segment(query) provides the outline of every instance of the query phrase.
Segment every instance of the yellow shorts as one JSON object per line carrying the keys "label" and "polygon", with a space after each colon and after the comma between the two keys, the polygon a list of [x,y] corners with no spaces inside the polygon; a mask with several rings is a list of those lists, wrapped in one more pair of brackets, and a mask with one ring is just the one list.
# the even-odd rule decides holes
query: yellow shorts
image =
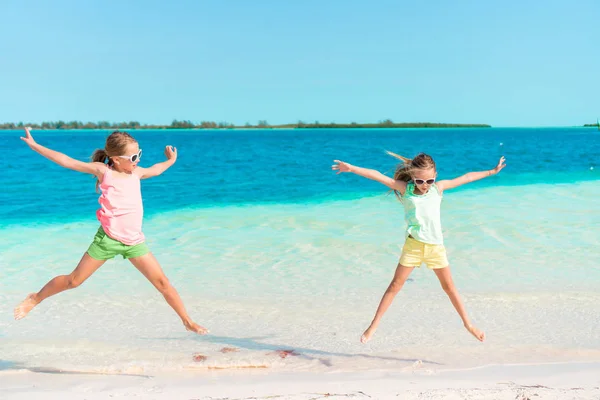
{"label": "yellow shorts", "polygon": [[408,237],[403,247],[399,262],[400,265],[407,267],[420,267],[423,262],[429,269],[438,269],[447,267],[449,264],[446,253],[445,247],[442,245],[429,244],[418,241],[411,237]]}

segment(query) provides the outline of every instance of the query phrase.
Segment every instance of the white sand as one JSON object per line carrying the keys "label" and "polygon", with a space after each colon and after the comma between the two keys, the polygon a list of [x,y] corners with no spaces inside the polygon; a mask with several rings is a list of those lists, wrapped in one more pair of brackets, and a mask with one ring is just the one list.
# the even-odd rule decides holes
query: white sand
{"label": "white sand", "polygon": [[89,375],[70,373],[45,373],[26,371],[5,371],[0,374],[0,399],[48,399],[85,399],[89,400],[123,398],[154,399],[279,399],[305,400],[310,399],[424,399],[525,400],[548,399],[552,400],[589,399],[600,400],[600,363],[574,364],[556,364],[509,366],[493,366],[471,370],[449,371],[430,374],[416,370],[412,373],[395,373],[383,372],[315,374],[301,373],[270,373],[263,371],[244,371],[188,372],[173,376],[127,376]]}

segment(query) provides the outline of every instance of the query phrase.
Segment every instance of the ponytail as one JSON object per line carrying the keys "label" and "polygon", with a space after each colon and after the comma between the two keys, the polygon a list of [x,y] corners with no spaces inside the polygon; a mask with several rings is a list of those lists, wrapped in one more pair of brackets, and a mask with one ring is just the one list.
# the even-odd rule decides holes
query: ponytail
{"label": "ponytail", "polygon": [[96,150],[95,150],[91,157],[92,161],[93,162],[97,162],[106,163],[106,162],[109,158],[107,154],[105,149],[98,149]]}
{"label": "ponytail", "polygon": [[[392,179],[401,181],[408,182],[412,179],[411,172],[412,168],[411,159],[402,156],[392,152],[386,151],[387,154],[403,162],[397,166]],[[401,200],[401,194],[396,190],[394,190],[395,195]]]}
{"label": "ponytail", "polygon": [[[99,162],[105,164],[111,164],[110,158],[107,153],[105,149],[99,149],[95,150],[91,157],[92,162]],[[96,180],[96,191],[98,191],[98,189],[100,182],[98,178]]]}
{"label": "ponytail", "polygon": [[386,153],[391,156],[396,158],[404,162],[405,163],[410,163],[411,161],[411,159],[407,158],[392,152],[386,150]]}

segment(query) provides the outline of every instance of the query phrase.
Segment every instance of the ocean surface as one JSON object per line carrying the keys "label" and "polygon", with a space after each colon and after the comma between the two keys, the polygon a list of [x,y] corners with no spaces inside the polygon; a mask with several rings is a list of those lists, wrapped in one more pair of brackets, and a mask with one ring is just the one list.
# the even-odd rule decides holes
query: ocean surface
{"label": "ocean surface", "polygon": [[[207,337],[187,333],[176,315],[144,277],[124,259],[110,260],[79,288],[48,299],[21,321],[13,321],[12,308],[55,275],[70,273],[88,247],[98,226],[94,213],[98,206],[93,177],[60,168],[32,151],[19,138],[21,131],[0,131],[0,284],[0,372],[21,369],[141,374],[166,371],[249,368],[289,371],[438,370],[497,364],[600,361],[600,132],[591,128],[478,129],[269,130],[203,131],[185,130],[131,131],[143,148],[142,167],[164,160],[164,146],[175,145],[179,152],[178,162],[162,176],[142,182],[145,211],[144,230],[150,247],[196,321],[211,330]],[[468,172],[493,168],[503,154],[508,166],[498,175],[445,193],[441,219],[454,279],[474,324],[486,331],[487,340],[481,344],[466,332],[433,273],[426,268],[416,269],[383,320],[372,341],[363,346],[358,339],[371,320],[382,295],[392,277],[404,240],[403,206],[382,185],[350,174],[335,175],[330,168],[334,158],[391,174],[397,163],[383,152],[387,149],[409,157],[423,150],[435,158],[440,179],[452,178]],[[84,161],[105,142],[106,131],[33,131],[39,143]],[[286,358],[280,350],[294,351]]]}

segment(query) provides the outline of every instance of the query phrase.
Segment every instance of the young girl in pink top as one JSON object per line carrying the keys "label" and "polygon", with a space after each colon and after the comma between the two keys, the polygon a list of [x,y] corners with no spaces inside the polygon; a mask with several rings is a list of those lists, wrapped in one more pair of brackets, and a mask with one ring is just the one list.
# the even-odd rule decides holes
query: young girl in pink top
{"label": "young girl in pink top", "polygon": [[33,150],[63,167],[97,176],[97,186],[101,194],[99,199],[100,207],[96,214],[101,225],[90,246],[75,269],[71,274],[58,276],[49,281],[39,292],[30,294],[14,310],[14,319],[22,319],[37,305],[47,298],[68,289],[78,287],[109,259],[119,255],[128,259],[161,293],[181,319],[186,329],[203,335],[209,331],[194,322],[189,316],[177,292],[165,275],[156,259],[148,249],[142,230],[143,208],[140,186],[140,180],[160,175],[175,163],[177,156],[176,149],[170,146],[165,147],[166,161],[144,168],[137,165],[141,156],[141,150],[136,140],[127,133],[117,131],[108,136],[104,149],[96,150],[90,163],[82,162],[42,146],[35,142],[28,128],[25,128],[25,137],[20,138]]}

